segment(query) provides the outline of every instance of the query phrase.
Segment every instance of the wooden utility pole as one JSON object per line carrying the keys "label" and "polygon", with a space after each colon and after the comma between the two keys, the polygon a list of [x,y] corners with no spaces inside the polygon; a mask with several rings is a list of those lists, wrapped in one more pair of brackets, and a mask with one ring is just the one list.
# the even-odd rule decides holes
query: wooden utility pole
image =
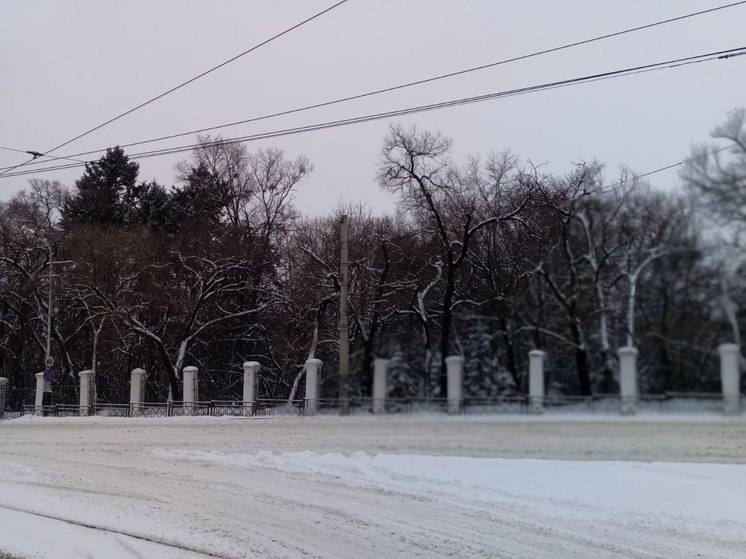
{"label": "wooden utility pole", "polygon": [[342,215],[340,222],[341,268],[340,291],[339,336],[339,386],[340,412],[344,414],[349,413],[349,325],[347,309],[349,274],[349,221],[347,215]]}

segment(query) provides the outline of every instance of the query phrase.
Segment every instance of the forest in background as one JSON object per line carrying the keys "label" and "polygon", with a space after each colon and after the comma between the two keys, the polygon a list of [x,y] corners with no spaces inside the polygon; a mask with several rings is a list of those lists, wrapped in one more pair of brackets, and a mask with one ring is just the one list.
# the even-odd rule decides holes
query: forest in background
{"label": "forest in background", "polygon": [[33,401],[34,374],[44,369],[50,271],[54,287],[51,351],[56,363],[55,397],[58,402],[76,403],[77,372],[95,369],[100,402],[127,402],[131,369],[147,369],[147,402],[181,397],[180,372],[187,365],[199,366],[201,399],[241,400],[241,364],[248,359],[261,362],[259,397],[274,399],[303,397],[302,366],[310,356],[322,359],[321,397],[336,398],[340,269],[339,221],[346,214],[350,224],[350,293],[351,395],[369,396],[375,357],[391,358],[389,389],[392,398],[435,398],[445,396],[444,357],[465,356],[465,397],[495,397],[525,394],[528,350],[546,350],[549,393],[580,395],[617,393],[617,349],[632,345],[639,349],[640,390],[647,394],[719,391],[717,345],[740,340],[746,293],[741,277],[740,227],[746,220],[746,111],[735,111],[713,133],[726,147],[696,147],[681,172],[681,189],[659,192],[629,171],[609,181],[600,162],[581,163],[559,176],[505,151],[455,162],[450,141],[439,133],[392,127],[383,142],[377,180],[380,187],[398,196],[396,212],[381,217],[356,204],[341,204],[326,217],[307,217],[293,204],[294,192],[313,168],[305,156],[291,157],[274,148],[250,152],[245,145],[205,136],[189,158],[178,165],[176,186],[139,181],[139,165],[117,146],[87,167],[71,189],[51,180],[31,179],[28,188],[0,205],[0,376],[9,378],[9,408]]}

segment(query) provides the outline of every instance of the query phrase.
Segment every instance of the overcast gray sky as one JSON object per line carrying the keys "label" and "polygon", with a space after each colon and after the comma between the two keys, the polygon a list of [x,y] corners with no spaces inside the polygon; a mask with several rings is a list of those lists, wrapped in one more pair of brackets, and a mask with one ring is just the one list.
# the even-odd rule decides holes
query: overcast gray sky
{"label": "overcast gray sky", "polygon": [[[352,0],[338,9],[152,105],[56,152],[62,155],[250,117],[439,74],[722,4],[727,0]],[[254,1],[142,0],[4,0],[0,4],[0,145],[43,151],[237,53],[331,4],[331,0]],[[297,205],[305,214],[320,214],[341,199],[367,202],[377,213],[393,208],[393,199],[376,186],[375,175],[382,139],[392,121],[440,131],[453,138],[456,158],[506,149],[560,173],[576,162],[597,158],[608,165],[607,178],[612,181],[622,163],[642,172],[680,160],[734,107],[746,105],[746,57],[708,63],[439,111],[249,144],[251,150],[275,145],[290,155],[307,154],[316,170],[298,191]],[[223,136],[236,136],[500,90],[746,45],[746,5],[613,39],[432,84],[297,115],[226,129]],[[175,165],[184,154],[141,161],[141,177],[172,185]],[[0,180],[0,200],[25,187],[28,176]],[[72,185],[80,169],[37,175]],[[676,170],[650,178],[660,188],[676,187]],[[0,150],[0,167],[17,163],[26,157]],[[189,143],[189,137],[171,143]]]}

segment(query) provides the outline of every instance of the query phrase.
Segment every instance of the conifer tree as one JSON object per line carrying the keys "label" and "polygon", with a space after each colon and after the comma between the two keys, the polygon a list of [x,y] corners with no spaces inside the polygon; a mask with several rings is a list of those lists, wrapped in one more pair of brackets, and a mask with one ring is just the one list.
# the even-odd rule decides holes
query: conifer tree
{"label": "conifer tree", "polygon": [[98,161],[86,164],[84,174],[76,183],[76,191],[65,204],[63,215],[63,221],[66,228],[79,224],[120,225],[125,223],[127,213],[124,202],[125,194],[135,186],[139,171],[139,163],[131,162],[121,147],[109,148]]}

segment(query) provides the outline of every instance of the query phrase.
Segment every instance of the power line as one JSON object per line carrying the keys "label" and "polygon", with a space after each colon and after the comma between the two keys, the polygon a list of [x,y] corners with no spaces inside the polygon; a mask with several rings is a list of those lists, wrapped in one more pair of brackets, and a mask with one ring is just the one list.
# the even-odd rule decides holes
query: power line
{"label": "power line", "polygon": [[[87,163],[84,161],[70,156],[48,157],[43,154],[30,150],[24,150],[0,145],[0,150],[2,150],[19,153],[31,155],[32,159],[29,161],[34,161],[38,159],[43,158],[47,159],[47,161],[56,160],[66,160],[73,161],[81,163]],[[7,169],[11,169],[14,167],[8,167],[4,168],[0,168],[0,170]]]}
{"label": "power line", "polygon": [[[255,122],[302,112],[369,97],[450,78],[544,55],[643,30],[746,4],[746,0],[742,0],[707,9],[688,13],[682,15],[581,40],[489,63],[417,80],[353,95],[325,101],[218,125],[122,144],[119,146],[124,148],[158,142]],[[101,149],[72,154],[76,156],[82,156],[100,153]]]}
{"label": "power line", "polygon": [[[231,138],[205,143],[197,143],[153,150],[132,154],[128,157],[134,160],[180,153],[202,146],[213,146],[249,142],[339,127],[459,106],[569,86],[661,70],[717,60],[725,60],[737,56],[746,55],[746,47],[730,49],[686,57],[578,77],[519,88],[452,100],[337,120]],[[82,166],[76,163],[15,172],[7,174],[0,178],[18,176],[40,172],[67,169]]]}
{"label": "power line", "polygon": [[[633,179],[639,179],[672,169],[683,165],[690,161],[693,158],[689,157],[674,163],[659,167],[643,173],[633,175]],[[598,191],[603,194],[613,191],[627,184],[627,180],[623,180],[607,185],[601,186]],[[720,153],[733,147],[727,145],[712,149],[709,152],[710,155]]]}
{"label": "power line", "polygon": [[[47,163],[52,161],[61,160],[75,161],[81,163],[87,163],[87,161],[76,158],[80,155],[89,155],[89,153],[80,154],[72,154],[65,156],[50,156],[31,150],[25,150],[4,146],[0,146],[0,150],[32,155],[32,159],[28,161],[27,165],[31,165],[41,163]],[[19,167],[21,165],[13,165],[15,166],[0,167],[0,171],[8,171]],[[91,151],[90,153],[97,153],[105,150],[97,150],[95,151]],[[4,173],[0,173],[1,178]]]}
{"label": "power line", "polygon": [[0,149],[2,150],[20,153],[25,154],[27,154],[27,152],[28,151],[0,145]]}
{"label": "power line", "polygon": [[[116,121],[180,89],[225,66],[283,36],[322,16],[347,2],[349,0],[340,0],[330,6],[262,41],[246,50],[159,94],[83,132],[72,138],[53,147],[42,154],[44,156]],[[33,159],[15,166],[13,169],[26,165],[37,158]],[[4,176],[8,171],[4,171],[0,176]]]}
{"label": "power line", "polygon": [[[230,138],[206,143],[197,143],[131,154],[129,159],[141,159],[185,152],[201,146],[210,146],[248,142],[361,123],[393,117],[457,106],[551,89],[614,78],[715,60],[722,60],[735,56],[746,54],[746,47],[739,48],[665,61],[651,64],[552,82],[521,88],[454,100],[350,118],[254,134],[235,138]],[[81,166],[72,164],[47,167],[36,170],[21,171],[8,176],[16,176],[38,172],[72,168]]]}

